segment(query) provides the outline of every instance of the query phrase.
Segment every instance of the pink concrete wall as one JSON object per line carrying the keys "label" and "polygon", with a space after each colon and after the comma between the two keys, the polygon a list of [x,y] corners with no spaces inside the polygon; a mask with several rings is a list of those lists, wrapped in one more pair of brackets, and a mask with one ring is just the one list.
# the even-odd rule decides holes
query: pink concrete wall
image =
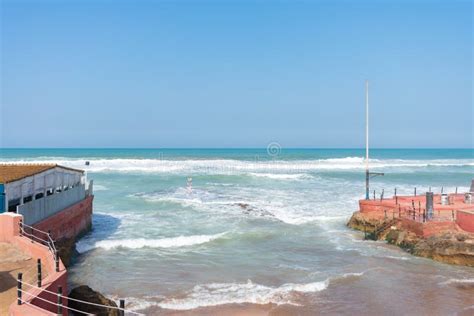
{"label": "pink concrete wall", "polygon": [[[54,258],[51,252],[47,247],[28,238],[20,235],[20,228],[19,223],[22,219],[22,215],[11,213],[0,214],[0,241],[13,244],[35,259],[40,258],[48,275],[43,281],[43,287],[40,289],[34,289],[24,286],[23,289],[34,296],[23,293],[23,300],[37,306],[33,307],[26,304],[18,305],[16,301],[10,306],[10,315],[54,315],[57,310],[56,306],[50,304],[41,300],[32,298],[36,296],[55,302],[57,298],[55,295],[44,292],[45,289],[52,291],[57,291],[58,286],[63,286],[63,294],[67,295],[67,272],[61,260],[59,262],[59,272],[56,272]],[[67,311],[64,307],[62,315],[68,315]],[[63,301],[63,305],[67,306],[67,301]]]}
{"label": "pink concrete wall", "polygon": [[64,238],[74,238],[83,232],[87,231],[91,225],[92,217],[92,208],[93,196],[88,196],[83,200],[51,216],[40,222],[33,225],[33,227],[46,232],[50,230],[53,239],[58,240]]}
{"label": "pink concrete wall", "polygon": [[376,200],[359,200],[359,205],[360,211],[361,213],[374,212],[382,212],[385,210],[390,211],[390,212],[395,209],[396,206],[393,200],[382,200],[384,201]]}
{"label": "pink concrete wall", "polygon": [[457,229],[456,224],[453,222],[448,221],[444,222],[440,222],[436,221],[432,222],[424,222],[426,223],[414,221],[406,218],[400,218],[400,226],[404,229],[408,230],[414,233],[420,237],[428,237],[439,233],[445,231],[452,231]]}
{"label": "pink concrete wall", "polygon": [[474,212],[462,211],[458,211],[456,214],[456,222],[459,227],[463,230],[469,232],[474,233]]}

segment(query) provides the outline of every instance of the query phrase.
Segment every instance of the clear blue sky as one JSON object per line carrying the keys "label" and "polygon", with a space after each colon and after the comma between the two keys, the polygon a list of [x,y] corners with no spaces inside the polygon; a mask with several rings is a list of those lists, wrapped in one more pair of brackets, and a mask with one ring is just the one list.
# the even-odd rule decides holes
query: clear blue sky
{"label": "clear blue sky", "polygon": [[264,147],[271,141],[277,141],[284,147],[364,147],[364,79],[370,79],[372,145],[378,147],[473,147],[473,12],[472,1],[336,1],[104,1],[41,1],[1,0],[1,146],[6,147]]}

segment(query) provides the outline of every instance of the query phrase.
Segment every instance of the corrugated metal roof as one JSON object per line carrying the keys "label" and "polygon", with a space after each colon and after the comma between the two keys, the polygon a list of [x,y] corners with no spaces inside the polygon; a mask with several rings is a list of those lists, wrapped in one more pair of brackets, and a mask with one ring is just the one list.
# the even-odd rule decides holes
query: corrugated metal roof
{"label": "corrugated metal roof", "polygon": [[0,183],[7,183],[16,181],[45,171],[53,168],[57,167],[82,173],[85,171],[66,167],[55,164],[8,164],[2,163],[0,166]]}

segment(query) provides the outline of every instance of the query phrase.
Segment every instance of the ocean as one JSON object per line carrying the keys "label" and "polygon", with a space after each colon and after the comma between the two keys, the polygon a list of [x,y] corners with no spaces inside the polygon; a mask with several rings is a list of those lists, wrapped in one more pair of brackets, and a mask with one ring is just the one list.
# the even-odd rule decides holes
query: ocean
{"label": "ocean", "polygon": [[[222,315],[238,311],[244,314],[313,315],[325,314],[352,315],[425,315],[474,315],[474,268],[450,265],[412,256],[396,247],[380,242],[362,240],[364,235],[345,226],[365,192],[364,149],[285,149],[274,143],[270,149],[1,149],[1,162],[51,162],[86,170],[88,178],[94,180],[94,205],[93,230],[77,242],[78,259],[69,272],[70,286],[86,284],[114,299],[125,298],[127,308],[151,315],[185,314]],[[391,196],[396,188],[399,195],[427,192],[430,187],[435,192],[467,191],[474,176],[474,153],[472,149],[373,149],[371,153],[371,170],[386,173],[371,180],[371,194]]]}

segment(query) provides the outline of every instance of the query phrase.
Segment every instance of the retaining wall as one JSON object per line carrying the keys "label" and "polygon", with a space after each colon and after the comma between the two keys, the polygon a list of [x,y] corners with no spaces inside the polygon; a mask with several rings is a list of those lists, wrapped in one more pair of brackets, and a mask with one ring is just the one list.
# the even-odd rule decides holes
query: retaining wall
{"label": "retaining wall", "polygon": [[74,238],[90,229],[92,220],[93,196],[88,196],[79,202],[74,204],[51,216],[31,226],[46,232],[51,231],[52,238],[55,240],[59,240],[65,238]]}

